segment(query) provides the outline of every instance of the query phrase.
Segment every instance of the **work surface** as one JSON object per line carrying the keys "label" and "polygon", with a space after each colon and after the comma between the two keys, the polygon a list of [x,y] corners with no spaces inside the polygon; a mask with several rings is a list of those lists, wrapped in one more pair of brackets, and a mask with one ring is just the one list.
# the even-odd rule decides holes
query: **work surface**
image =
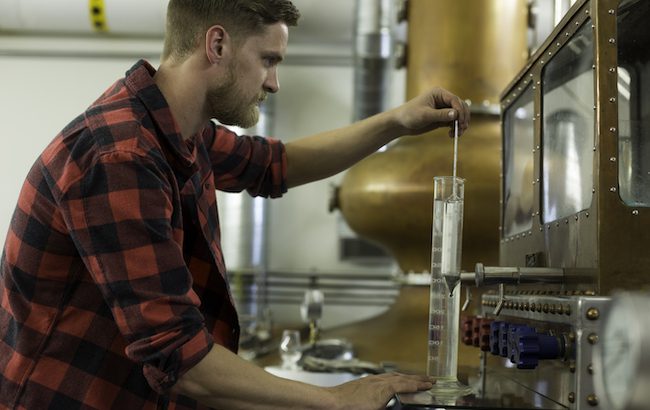
{"label": "work surface", "polygon": [[488,372],[488,378],[491,382],[484,386],[480,386],[478,378],[473,376],[468,377],[467,375],[476,373],[470,369],[462,369],[459,373],[459,379],[473,387],[474,393],[467,396],[456,398],[437,398],[426,392],[422,392],[414,394],[401,394],[397,395],[398,403],[394,410],[437,409],[461,409],[466,410],[470,409],[493,410],[559,410],[567,408],[542,395],[527,388],[507,378],[491,376]]}

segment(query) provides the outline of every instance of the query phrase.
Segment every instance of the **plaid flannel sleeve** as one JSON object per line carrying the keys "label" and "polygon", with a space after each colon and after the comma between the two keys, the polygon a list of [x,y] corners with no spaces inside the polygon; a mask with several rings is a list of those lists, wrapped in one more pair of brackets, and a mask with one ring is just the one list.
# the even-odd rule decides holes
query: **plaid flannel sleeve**
{"label": "plaid flannel sleeve", "polygon": [[287,160],[284,146],[280,140],[255,136],[240,136],[224,127],[211,124],[204,132],[204,138],[208,142],[208,148],[214,174],[216,189],[232,192],[239,192],[247,189],[252,196],[279,197],[287,191],[286,179],[287,175]]}
{"label": "plaid flannel sleeve", "polygon": [[111,310],[116,323],[127,342],[126,354],[132,360],[143,364],[144,374],[152,388],[161,393],[171,387],[179,377],[202,359],[212,347],[213,341],[204,325],[204,319],[198,308],[199,298],[192,289],[191,275],[184,261],[182,250],[182,232],[172,226],[175,209],[173,187],[168,178],[151,160],[133,153],[113,152],[101,156],[90,168],[81,173],[62,195],[61,207],[76,245],[91,275],[98,286]]}

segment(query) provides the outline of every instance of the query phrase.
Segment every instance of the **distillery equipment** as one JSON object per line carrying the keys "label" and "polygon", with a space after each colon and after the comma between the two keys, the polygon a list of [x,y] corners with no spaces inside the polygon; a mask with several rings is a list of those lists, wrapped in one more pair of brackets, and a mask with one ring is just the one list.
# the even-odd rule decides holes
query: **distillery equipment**
{"label": "distillery equipment", "polygon": [[[649,95],[646,86],[650,73],[648,50],[650,31],[644,25],[650,15],[650,3],[638,0],[583,0],[576,3],[501,95],[502,160],[498,267],[480,263],[460,276],[463,284],[478,293],[479,308],[464,317],[461,330],[463,342],[479,350],[481,358],[478,372],[468,372],[475,380],[474,396],[448,404],[452,408],[581,409],[633,410],[648,408],[647,379],[650,338],[647,334],[648,295],[622,293],[646,288],[649,278],[650,262],[647,250],[650,239],[648,135],[650,124]],[[425,408],[423,398],[403,396],[403,408]]]}
{"label": "distillery equipment", "polygon": [[[451,2],[423,0],[410,0],[403,15],[407,19],[408,41],[406,56],[407,98],[412,98],[436,86],[442,86],[469,100],[472,117],[471,127],[461,138],[458,174],[472,182],[465,191],[462,269],[472,268],[466,261],[481,261],[494,266],[498,261],[499,189],[499,94],[527,60],[526,36],[528,12],[526,0],[503,1],[499,0],[458,0]],[[427,326],[429,306],[429,278],[420,282],[410,280],[430,271],[431,263],[433,176],[451,174],[453,142],[444,128],[421,136],[405,136],[346,171],[335,202],[352,229],[364,237],[381,245],[395,258],[403,275],[399,296],[388,312],[376,318],[337,329],[334,335],[352,341],[360,357],[379,363],[388,362],[402,369],[425,372],[427,352]],[[460,351],[459,362],[478,361]],[[394,337],[397,331],[403,336]]]}

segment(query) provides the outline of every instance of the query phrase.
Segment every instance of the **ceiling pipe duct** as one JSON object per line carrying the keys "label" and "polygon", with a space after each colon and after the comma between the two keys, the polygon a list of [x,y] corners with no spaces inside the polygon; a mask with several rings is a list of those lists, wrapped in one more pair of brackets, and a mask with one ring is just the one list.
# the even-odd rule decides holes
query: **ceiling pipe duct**
{"label": "ceiling pipe duct", "polygon": [[119,35],[154,36],[161,37],[164,32],[166,11],[168,0],[140,0],[136,2],[128,0],[91,0],[87,1],[69,0],[46,1],[38,0],[0,0],[0,30],[9,32],[26,33],[53,33],[83,35],[93,34],[98,32]]}
{"label": "ceiling pipe duct", "polygon": [[[91,0],[85,1],[59,0],[50,3],[37,0],[0,0],[0,56],[18,56],[92,58],[158,58],[165,29],[166,10],[169,0],[143,0],[136,2],[124,0]],[[290,29],[289,50],[285,60],[285,65],[302,66],[336,66],[351,67],[353,63],[353,36],[354,2],[347,0],[329,0],[325,2],[309,0],[292,0],[301,13],[299,25]],[[82,41],[90,38],[94,40],[92,44]],[[29,37],[41,36],[36,42]],[[135,39],[147,40],[138,42],[129,41]]]}
{"label": "ceiling pipe duct", "polygon": [[394,0],[357,0],[355,5],[354,44],[354,88],[353,121],[360,120],[386,110],[388,106],[390,84],[394,65],[395,38],[394,33],[395,18],[394,9]]}

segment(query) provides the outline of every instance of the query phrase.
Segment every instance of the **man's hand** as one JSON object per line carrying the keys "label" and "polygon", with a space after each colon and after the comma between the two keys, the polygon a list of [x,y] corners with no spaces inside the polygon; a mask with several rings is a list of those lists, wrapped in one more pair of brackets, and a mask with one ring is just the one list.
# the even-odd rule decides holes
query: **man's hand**
{"label": "man's hand", "polygon": [[410,100],[404,104],[394,109],[395,121],[403,127],[406,135],[416,135],[436,129],[443,126],[450,126],[449,136],[453,137],[453,121],[457,119],[459,122],[459,136],[469,127],[470,115],[468,105],[459,97],[444,89],[437,87],[428,92],[423,94]]}
{"label": "man's hand", "polygon": [[429,389],[434,385],[427,376],[406,375],[394,373],[387,373],[385,374],[368,376],[363,378],[330,388],[329,389],[335,397],[335,402],[338,404],[337,409],[344,410],[374,410],[385,409],[386,405],[396,393],[411,393]]}

